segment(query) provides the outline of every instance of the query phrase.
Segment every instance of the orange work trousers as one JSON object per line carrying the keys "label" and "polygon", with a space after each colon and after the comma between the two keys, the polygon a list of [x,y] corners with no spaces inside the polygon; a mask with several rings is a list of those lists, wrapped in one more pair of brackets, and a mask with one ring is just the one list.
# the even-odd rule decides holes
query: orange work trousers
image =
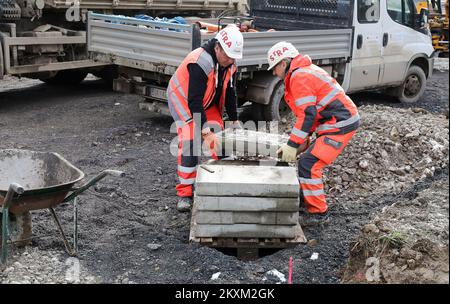
{"label": "orange work trousers", "polygon": [[[178,139],[178,167],[177,174],[178,172],[179,183],[176,187],[178,197],[193,197],[194,186],[197,174],[197,168],[201,154],[202,148],[201,131],[203,127],[194,128],[194,121],[191,122],[181,127],[177,127]],[[216,130],[223,130],[224,126],[222,116],[216,105],[213,105],[205,111],[207,118],[207,124]]]}
{"label": "orange work trousers", "polygon": [[304,202],[308,212],[313,214],[326,212],[328,209],[325,196],[323,180],[322,180],[324,168],[332,163],[342,152],[345,147],[356,132],[354,131],[346,134],[330,135],[325,134],[318,137],[304,153],[300,157],[298,164],[299,181]]}

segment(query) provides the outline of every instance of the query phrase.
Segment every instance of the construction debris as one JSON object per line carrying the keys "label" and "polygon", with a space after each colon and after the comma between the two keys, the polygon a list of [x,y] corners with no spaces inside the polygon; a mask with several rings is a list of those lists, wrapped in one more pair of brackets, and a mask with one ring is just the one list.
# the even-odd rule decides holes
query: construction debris
{"label": "construction debris", "polygon": [[373,105],[375,106],[364,106],[359,109],[362,123],[361,127],[341,156],[339,156],[334,165],[326,169],[325,182],[330,197],[340,198],[357,195],[360,199],[376,193],[384,193],[388,192],[399,193],[406,189],[415,183],[433,175],[436,170],[448,167],[449,159],[449,127],[448,120],[442,115],[434,115],[421,112],[416,113],[410,109],[394,109],[383,106]]}
{"label": "construction debris", "polygon": [[449,71],[449,58],[436,58],[434,64],[434,69],[440,71],[440,72],[444,72]]}
{"label": "construction debris", "polygon": [[361,282],[397,284],[402,283],[434,283],[449,284],[449,224],[448,213],[449,187],[448,180],[433,183],[433,187],[418,193],[416,198],[412,200],[402,200],[385,209],[384,212],[374,217],[371,222],[364,227],[360,236],[352,247],[350,259],[345,271],[344,282],[351,283]]}

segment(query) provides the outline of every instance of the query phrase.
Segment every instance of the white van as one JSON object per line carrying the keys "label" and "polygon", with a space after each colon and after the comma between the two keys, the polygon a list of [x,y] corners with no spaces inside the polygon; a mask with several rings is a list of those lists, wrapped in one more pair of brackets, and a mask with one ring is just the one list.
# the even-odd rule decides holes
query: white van
{"label": "white van", "polygon": [[354,37],[352,61],[349,65],[350,76],[345,79],[343,86],[350,92],[385,86],[393,87],[396,89],[391,91],[403,102],[416,102],[424,92],[427,78],[431,76],[433,69],[433,56],[434,50],[429,32],[426,26],[426,14],[416,15],[416,8],[413,0],[356,0],[355,4],[354,25]]}

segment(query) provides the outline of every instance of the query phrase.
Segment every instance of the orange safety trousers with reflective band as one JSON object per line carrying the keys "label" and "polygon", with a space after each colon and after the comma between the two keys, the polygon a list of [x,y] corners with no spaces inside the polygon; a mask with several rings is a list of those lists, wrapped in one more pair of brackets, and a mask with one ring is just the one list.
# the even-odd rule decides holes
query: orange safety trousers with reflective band
{"label": "orange safety trousers with reflective band", "polygon": [[357,132],[355,131],[346,134],[328,135],[320,136],[314,141],[306,152],[301,155],[298,164],[299,181],[301,190],[306,207],[309,213],[322,213],[327,211],[328,207],[326,201],[323,182],[323,169],[335,160],[343,150],[355,133]]}
{"label": "orange safety trousers with reflective band", "polygon": [[[201,128],[195,129],[194,120],[177,129],[178,137],[178,169],[177,171],[179,179],[179,183],[176,187],[178,197],[193,197],[193,189],[197,174],[197,166],[199,162],[199,158],[201,149]],[[207,121],[209,126],[223,130],[224,126],[222,115],[215,104],[206,110]],[[195,138],[196,135],[200,138]],[[195,134],[196,131],[199,134]]]}
{"label": "orange safety trousers with reflective band", "polygon": [[[178,126],[181,126],[185,123],[189,123],[193,119],[188,105],[188,101],[189,91],[188,93],[190,79],[188,67],[189,64],[198,64],[208,77],[206,90],[203,101],[203,106],[205,110],[210,107],[216,94],[217,78],[217,69],[211,55],[202,48],[198,48],[190,53],[184,60],[173,75],[169,83],[167,90],[167,95],[169,107],[171,114]],[[219,111],[222,115],[225,102],[225,94],[232,76],[235,72],[236,68],[234,64],[227,71],[225,76],[224,83],[221,94],[220,102],[218,106]]]}
{"label": "orange safety trousers with reflective band", "polygon": [[311,213],[324,213],[328,208],[326,201],[322,177],[323,173],[323,168],[329,165],[338,157],[355,133],[360,123],[360,119],[357,108],[350,98],[346,95],[343,89],[326,71],[314,65],[308,56],[300,55],[292,60],[290,69],[285,80],[285,99],[297,118],[296,123],[292,130],[288,144],[293,147],[298,147],[308,139],[312,133],[316,132],[317,138],[301,156],[298,165],[300,187],[307,210]]}

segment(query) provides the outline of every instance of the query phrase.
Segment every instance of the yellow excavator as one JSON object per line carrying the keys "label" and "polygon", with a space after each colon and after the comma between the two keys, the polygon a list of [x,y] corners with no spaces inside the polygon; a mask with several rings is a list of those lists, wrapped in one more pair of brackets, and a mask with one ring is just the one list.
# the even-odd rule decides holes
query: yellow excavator
{"label": "yellow excavator", "polygon": [[445,13],[442,8],[443,1],[437,0],[415,0],[417,13],[421,14],[420,13],[423,8],[429,12],[428,17],[429,15],[428,22],[432,37],[432,41],[434,49],[439,52],[440,57],[448,57],[449,53],[449,0],[445,0]]}

